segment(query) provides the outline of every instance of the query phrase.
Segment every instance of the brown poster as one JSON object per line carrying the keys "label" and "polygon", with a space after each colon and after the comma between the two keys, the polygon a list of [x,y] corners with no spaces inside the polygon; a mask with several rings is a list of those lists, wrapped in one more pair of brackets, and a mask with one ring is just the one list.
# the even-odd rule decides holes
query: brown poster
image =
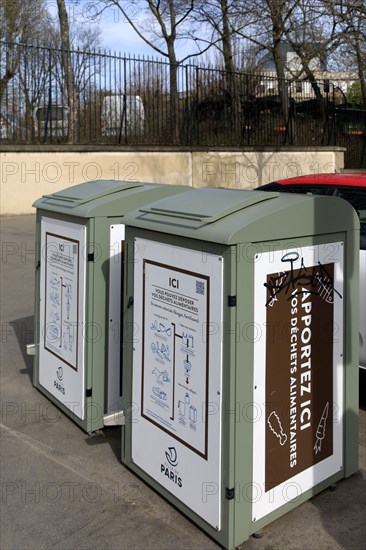
{"label": "brown poster", "polygon": [[338,292],[333,289],[334,264],[330,263],[325,265],[302,267],[281,274],[277,273],[267,275],[266,332],[266,384],[265,465],[265,484],[266,492],[333,454],[333,335],[334,295]]}

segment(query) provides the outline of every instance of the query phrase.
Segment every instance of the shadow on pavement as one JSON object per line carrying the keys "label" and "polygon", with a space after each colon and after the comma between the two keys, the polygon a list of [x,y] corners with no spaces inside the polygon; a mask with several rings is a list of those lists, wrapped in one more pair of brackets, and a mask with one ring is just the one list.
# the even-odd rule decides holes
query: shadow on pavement
{"label": "shadow on pavement", "polygon": [[366,369],[360,369],[359,372],[359,408],[364,411],[366,410]]}
{"label": "shadow on pavement", "polygon": [[94,446],[98,445],[109,444],[114,454],[119,462],[121,462],[121,429],[120,425],[115,427],[108,427],[93,433],[89,437],[84,440],[88,446]]}
{"label": "shadow on pavement", "polygon": [[[359,444],[359,448],[354,451],[358,453],[359,467],[356,473],[345,479],[340,480],[336,485],[331,487],[320,493],[311,499],[312,504],[316,507],[324,529],[336,542],[335,548],[341,548],[345,549],[358,548],[361,540],[365,540],[365,521],[354,522],[356,517],[365,517],[366,509],[366,481],[364,469],[365,455],[365,416],[362,412],[359,416]],[[319,548],[324,547],[320,536],[319,543]],[[345,414],[355,416],[354,411],[349,411]]]}
{"label": "shadow on pavement", "polygon": [[14,331],[22,356],[24,367],[18,371],[22,374],[28,374],[32,383],[33,365],[33,357],[27,355],[26,348],[27,344],[35,343],[34,324],[34,315],[29,316],[11,321],[10,324]]}

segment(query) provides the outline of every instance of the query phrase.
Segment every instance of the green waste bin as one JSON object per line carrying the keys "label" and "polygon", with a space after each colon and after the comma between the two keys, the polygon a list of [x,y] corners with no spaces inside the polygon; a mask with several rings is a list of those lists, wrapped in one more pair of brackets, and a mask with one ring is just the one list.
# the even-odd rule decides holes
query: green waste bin
{"label": "green waste bin", "polygon": [[355,472],[358,462],[358,267],[359,225],[355,211],[342,199],[243,190],[199,189],[151,203],[125,216],[127,246],[134,251],[126,265],[126,296],[134,297],[134,307],[125,312],[128,322],[139,326],[139,338],[124,347],[124,388],[133,413],[122,429],[122,461],[227,549],[236,547],[256,531],[336,481]]}
{"label": "green waste bin", "polygon": [[123,398],[122,386],[121,327],[121,307],[127,307],[121,289],[121,269],[124,253],[124,229],[123,218],[126,213],[148,202],[186,191],[189,187],[114,181],[105,180],[83,183],[43,197],[33,203],[37,210],[36,235],[36,283],[35,312],[36,344],[33,350],[35,356],[33,384],[88,433],[101,428],[107,422],[120,422],[117,412],[121,410]]}

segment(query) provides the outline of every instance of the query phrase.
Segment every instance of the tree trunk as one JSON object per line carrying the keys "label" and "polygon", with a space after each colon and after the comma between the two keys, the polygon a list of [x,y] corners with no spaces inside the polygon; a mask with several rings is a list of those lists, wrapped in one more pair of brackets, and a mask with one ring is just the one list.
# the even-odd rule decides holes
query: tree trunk
{"label": "tree trunk", "polygon": [[233,61],[232,45],[229,21],[229,8],[227,0],[220,0],[220,4],[222,17],[222,43],[224,62],[226,74],[227,88],[230,100],[230,126],[236,130],[233,134],[237,136],[238,143],[241,142],[242,135],[241,126],[241,106],[238,86],[236,81],[235,68]]}
{"label": "tree trunk", "polygon": [[1,49],[5,48],[5,59],[6,57],[5,66],[5,72],[0,80],[0,105],[4,105],[7,101],[3,98],[6,98],[7,90],[8,83],[12,80],[15,75],[17,71],[20,59],[20,46],[15,45],[11,44],[2,44],[0,47]]}
{"label": "tree trunk", "polygon": [[68,17],[64,0],[57,0],[61,37],[62,63],[66,86],[69,112],[68,117],[68,143],[76,143],[77,132],[76,123],[76,116],[77,96],[74,81],[74,74],[72,62],[69,26]]}
{"label": "tree trunk", "polygon": [[227,0],[220,0],[221,9],[222,17],[222,28],[223,30],[222,37],[223,55],[224,59],[225,69],[227,73],[234,73],[234,68],[233,61],[231,37],[229,22],[228,4]]}
{"label": "tree trunk", "polygon": [[286,128],[288,128],[289,123],[290,105],[287,84],[285,70],[285,65],[282,54],[281,49],[281,41],[276,41],[274,48],[273,53],[277,76],[278,86],[278,90],[281,103],[284,120]]}
{"label": "tree trunk", "polygon": [[281,48],[283,43],[282,39],[282,35],[284,27],[283,20],[282,21],[283,15],[277,3],[272,0],[268,5],[271,13],[272,27],[273,55],[276,69],[278,84],[278,88],[286,130],[286,142],[289,128],[290,114],[290,105],[285,70],[285,62]]}
{"label": "tree trunk", "polygon": [[[327,104],[325,99],[322,94],[321,90],[318,83],[315,78],[313,71],[310,68],[307,59],[303,56],[300,48],[294,47],[293,49],[298,56],[301,61],[302,66],[306,76],[311,85],[318,103],[321,116],[322,124],[322,134],[321,143],[325,143],[326,135],[328,132],[328,116],[329,104]],[[328,136],[329,139],[329,133]]]}
{"label": "tree trunk", "polygon": [[178,67],[173,43],[168,45],[169,60],[170,66],[169,65],[170,75],[169,79],[170,85],[170,114],[171,136],[171,143],[174,145],[178,145],[180,142],[180,132],[179,109],[178,82]]}
{"label": "tree trunk", "polygon": [[357,64],[358,71],[358,75],[360,80],[361,92],[364,106],[366,106],[366,85],[365,62],[365,58],[363,53],[360,48],[360,45],[358,41],[356,41],[355,45]]}

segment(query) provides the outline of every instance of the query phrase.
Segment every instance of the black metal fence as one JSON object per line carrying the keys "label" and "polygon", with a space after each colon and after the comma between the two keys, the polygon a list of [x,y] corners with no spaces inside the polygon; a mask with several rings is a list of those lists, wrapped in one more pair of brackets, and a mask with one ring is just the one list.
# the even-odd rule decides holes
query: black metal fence
{"label": "black metal fence", "polygon": [[45,46],[12,44],[0,42],[0,77],[1,143],[28,144],[95,144],[203,146],[207,147],[340,145],[347,147],[346,162],[348,168],[366,167],[366,105],[348,104],[345,90],[348,85],[345,78],[341,83],[324,79],[311,83],[306,80],[278,80],[276,76],[266,73],[245,72],[229,73],[222,70],[192,65],[171,66],[159,60],[137,57],[131,58],[94,51],[76,51],[66,52]]}

